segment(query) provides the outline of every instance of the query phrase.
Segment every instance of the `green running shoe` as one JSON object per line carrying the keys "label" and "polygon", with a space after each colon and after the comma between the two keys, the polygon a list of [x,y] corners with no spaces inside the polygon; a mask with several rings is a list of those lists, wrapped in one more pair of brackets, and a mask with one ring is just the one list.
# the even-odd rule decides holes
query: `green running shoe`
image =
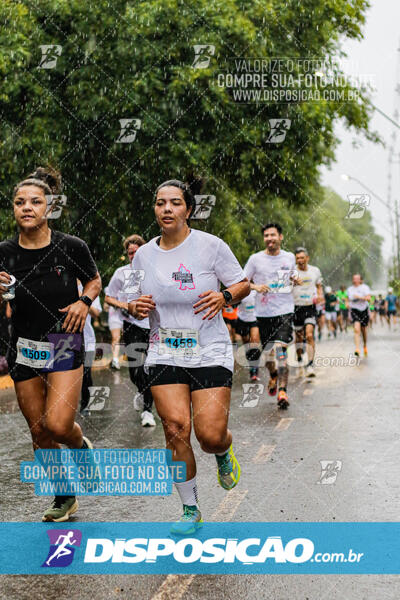
{"label": "green running shoe", "polygon": [[195,506],[183,505],[183,513],[179,520],[174,523],[171,528],[170,533],[177,535],[189,535],[195,533],[198,528],[202,527],[203,521],[201,513],[199,509]]}
{"label": "green running shoe", "polygon": [[47,522],[60,522],[67,521],[71,515],[77,511],[79,505],[77,500],[75,496],[55,496],[52,505],[45,512],[42,518],[42,521]]}
{"label": "green running shoe", "polygon": [[220,456],[216,455],[216,457],[218,468],[217,475],[219,484],[226,490],[230,490],[234,488],[239,481],[241,473],[240,465],[237,460],[233,452],[232,444],[229,449],[224,456]]}

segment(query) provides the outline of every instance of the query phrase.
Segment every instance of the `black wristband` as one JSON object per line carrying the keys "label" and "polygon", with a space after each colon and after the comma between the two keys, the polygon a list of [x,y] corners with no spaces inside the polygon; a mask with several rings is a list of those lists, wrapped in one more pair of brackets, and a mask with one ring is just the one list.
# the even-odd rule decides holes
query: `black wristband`
{"label": "black wristband", "polygon": [[79,298],[79,300],[80,300],[90,308],[93,302],[88,296],[84,295]]}
{"label": "black wristband", "polygon": [[232,294],[227,290],[224,290],[222,293],[223,297],[224,296],[225,302],[228,306],[230,304],[233,298]]}

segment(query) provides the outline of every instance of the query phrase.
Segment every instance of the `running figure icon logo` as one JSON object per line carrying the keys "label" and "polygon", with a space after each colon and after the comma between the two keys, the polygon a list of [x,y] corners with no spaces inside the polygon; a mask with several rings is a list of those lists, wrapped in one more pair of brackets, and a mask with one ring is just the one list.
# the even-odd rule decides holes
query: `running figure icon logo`
{"label": "running figure icon logo", "polygon": [[195,54],[194,60],[192,64],[192,68],[202,69],[207,68],[210,63],[211,56],[213,56],[215,52],[215,46],[207,44],[205,45],[195,45],[193,46]]}
{"label": "running figure icon logo", "polygon": [[48,341],[54,345],[54,353],[53,355],[46,364],[45,370],[67,370],[73,367],[74,356],[74,352],[77,352],[81,350],[82,342],[82,334],[76,334],[72,333],[70,334],[48,334]]}
{"label": "running figure icon logo", "polygon": [[90,396],[88,405],[87,409],[91,411],[100,411],[104,409],[106,402],[110,396],[110,387],[106,386],[89,386],[89,392]]}
{"label": "running figure icon logo", "polygon": [[66,567],[70,565],[74,557],[75,549],[81,545],[82,536],[82,532],[77,529],[72,530],[66,529],[51,529],[46,531],[49,538],[50,546],[48,554],[45,561],[41,566],[44,567]]}
{"label": "running figure icon logo", "polygon": [[52,69],[56,67],[58,57],[62,54],[62,45],[40,45],[40,47],[42,54],[40,62],[37,68],[40,69]]}
{"label": "running figure icon logo", "polygon": [[129,267],[123,271],[124,275],[124,283],[122,291],[123,295],[137,294],[140,289],[140,283],[144,280],[145,276],[145,270],[132,269]]}
{"label": "running figure icon logo", "polygon": [[191,289],[195,289],[195,285],[193,281],[193,276],[187,268],[181,263],[177,272],[172,272],[172,277],[175,281],[179,281],[180,285],[179,289],[182,290]]}
{"label": "running figure icon logo", "polygon": [[320,477],[316,484],[329,485],[335,483],[338,475],[342,468],[342,460],[320,460],[321,470]]}
{"label": "running figure icon logo", "polygon": [[212,209],[215,205],[216,199],[215,195],[195,195],[196,206],[192,215],[191,214],[191,219],[198,220],[206,220],[210,216]]}
{"label": "running figure icon logo", "polygon": [[61,216],[63,208],[66,206],[67,201],[67,197],[64,195],[46,195],[47,209],[45,214],[43,218],[53,219],[57,219]]}
{"label": "running figure icon logo", "polygon": [[134,118],[127,119],[119,119],[121,130],[118,138],[115,143],[131,143],[135,141],[137,135],[137,131],[141,128],[141,120]]}
{"label": "running figure icon logo", "polygon": [[367,194],[351,194],[347,196],[349,202],[348,214],[344,218],[359,219],[364,216],[366,209],[370,204],[370,196]]}
{"label": "running figure icon logo", "polygon": [[291,293],[293,289],[293,279],[298,279],[298,270],[282,268],[277,270],[277,281],[270,283],[270,293]]}
{"label": "running figure icon logo", "polygon": [[285,140],[287,132],[289,131],[291,124],[291,119],[269,119],[270,131],[266,143],[281,143]]}
{"label": "running figure icon logo", "polygon": [[242,384],[243,392],[243,397],[240,404],[239,403],[239,408],[252,408],[257,406],[260,399],[264,391],[264,385],[260,384]]}

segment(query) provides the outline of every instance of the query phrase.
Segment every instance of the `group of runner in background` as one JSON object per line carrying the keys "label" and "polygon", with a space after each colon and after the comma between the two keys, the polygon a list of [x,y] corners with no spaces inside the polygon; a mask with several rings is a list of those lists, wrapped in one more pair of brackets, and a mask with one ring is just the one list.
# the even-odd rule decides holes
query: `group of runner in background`
{"label": "group of runner in background", "polygon": [[[335,293],[330,286],[326,286],[322,295],[315,296],[313,300],[315,307],[318,340],[322,339],[324,330],[327,338],[337,337],[337,333],[347,332],[349,328],[353,323],[349,306],[347,289],[342,285]],[[369,322],[367,326],[371,328],[376,322],[383,326],[388,325],[389,329],[396,326],[399,299],[393,292],[393,288],[389,287],[386,295],[380,293],[375,295],[371,293],[368,309]],[[254,307],[254,295],[252,294],[237,307],[226,307],[223,311],[223,318],[226,323],[233,343],[239,343],[248,341],[241,333],[243,325],[243,310],[251,311]]]}

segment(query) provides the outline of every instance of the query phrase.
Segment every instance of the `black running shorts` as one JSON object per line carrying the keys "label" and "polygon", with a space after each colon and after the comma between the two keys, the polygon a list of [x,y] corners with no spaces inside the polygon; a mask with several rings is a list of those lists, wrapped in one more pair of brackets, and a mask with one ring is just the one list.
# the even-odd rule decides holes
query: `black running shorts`
{"label": "black running shorts", "polygon": [[267,344],[271,344],[275,342],[279,342],[288,345],[293,341],[293,313],[287,313],[287,314],[271,317],[257,317],[257,321],[259,327],[261,342],[264,349]]}
{"label": "black running shorts", "polygon": [[359,321],[362,326],[367,326],[369,322],[369,313],[368,308],[362,311],[352,308],[351,311],[351,317],[353,322]]}
{"label": "black running shorts", "polygon": [[293,323],[296,330],[301,330],[305,325],[310,324],[314,326],[316,325],[316,310],[315,305],[311,305],[301,306],[295,306],[294,319]]}
{"label": "black running shorts", "polygon": [[149,366],[149,380],[150,386],[177,384],[185,384],[189,386],[191,391],[221,387],[232,388],[232,372],[227,368],[220,366],[215,366],[192,368],[185,368],[178,366],[160,364]]}
{"label": "black running shorts", "polygon": [[251,335],[250,334],[250,329],[254,327],[258,327],[258,325],[257,321],[247,322],[244,321],[238,318],[236,321],[235,328],[235,332],[241,336],[243,337]]}

